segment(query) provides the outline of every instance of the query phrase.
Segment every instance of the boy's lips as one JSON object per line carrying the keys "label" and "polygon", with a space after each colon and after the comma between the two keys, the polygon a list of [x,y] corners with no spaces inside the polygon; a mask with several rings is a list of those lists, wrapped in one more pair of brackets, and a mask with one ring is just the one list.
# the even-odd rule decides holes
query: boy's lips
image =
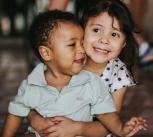
{"label": "boy's lips", "polygon": [[85,58],[82,58],[74,60],[75,63],[80,64],[84,64]]}
{"label": "boy's lips", "polygon": [[96,47],[93,47],[93,49],[97,52],[104,53],[102,54],[107,54],[111,51],[108,50]]}

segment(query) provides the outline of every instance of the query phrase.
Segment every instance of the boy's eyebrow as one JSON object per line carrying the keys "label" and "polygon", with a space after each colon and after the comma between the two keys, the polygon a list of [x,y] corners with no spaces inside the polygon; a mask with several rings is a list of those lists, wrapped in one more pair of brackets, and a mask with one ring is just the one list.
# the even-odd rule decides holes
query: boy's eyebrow
{"label": "boy's eyebrow", "polygon": [[95,24],[93,23],[90,25],[101,26],[103,27],[103,25],[99,24]]}
{"label": "boy's eyebrow", "polygon": [[[77,38],[73,37],[75,38],[71,38],[67,40],[64,41],[66,42],[73,41],[81,38]],[[83,39],[83,38],[82,37],[82,39]]]}

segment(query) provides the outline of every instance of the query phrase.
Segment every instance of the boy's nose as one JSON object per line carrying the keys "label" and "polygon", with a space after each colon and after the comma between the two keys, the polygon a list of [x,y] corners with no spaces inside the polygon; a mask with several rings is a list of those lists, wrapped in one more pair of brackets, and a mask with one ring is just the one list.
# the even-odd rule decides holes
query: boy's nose
{"label": "boy's nose", "polygon": [[83,45],[80,45],[80,47],[79,45],[77,49],[78,53],[80,53],[84,54],[85,52]]}

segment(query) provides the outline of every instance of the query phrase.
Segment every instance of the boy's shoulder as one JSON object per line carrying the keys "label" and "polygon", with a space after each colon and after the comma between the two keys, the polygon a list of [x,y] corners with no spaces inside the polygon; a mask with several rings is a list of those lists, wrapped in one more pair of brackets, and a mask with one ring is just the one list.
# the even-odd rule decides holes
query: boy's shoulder
{"label": "boy's shoulder", "polygon": [[90,71],[84,70],[82,70],[79,74],[83,76],[85,76],[89,78],[89,79],[93,79],[96,78],[94,79],[99,79],[99,76],[96,74]]}
{"label": "boy's shoulder", "polygon": [[46,82],[44,72],[47,68],[45,64],[41,63],[39,63],[28,76],[27,79],[28,84],[36,85],[41,86],[47,85],[46,84]]}
{"label": "boy's shoulder", "polygon": [[95,74],[91,72],[85,70],[81,70],[78,74],[72,76],[72,80],[71,78],[70,83],[72,85],[82,85],[88,83],[94,82],[95,81],[100,80],[99,76],[98,76]]}

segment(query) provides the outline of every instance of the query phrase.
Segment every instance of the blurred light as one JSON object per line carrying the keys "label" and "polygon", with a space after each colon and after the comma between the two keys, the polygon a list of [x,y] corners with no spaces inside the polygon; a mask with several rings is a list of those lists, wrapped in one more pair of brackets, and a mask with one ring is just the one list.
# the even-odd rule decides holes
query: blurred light
{"label": "blurred light", "polygon": [[4,35],[8,35],[10,33],[11,29],[11,24],[10,20],[7,16],[3,16],[1,19],[0,23],[1,25],[2,34]]}
{"label": "blurred light", "polygon": [[16,15],[14,21],[14,25],[16,26],[14,26],[17,32],[19,32],[23,31],[23,30],[25,26],[25,20],[23,14],[20,14],[20,13]]}

